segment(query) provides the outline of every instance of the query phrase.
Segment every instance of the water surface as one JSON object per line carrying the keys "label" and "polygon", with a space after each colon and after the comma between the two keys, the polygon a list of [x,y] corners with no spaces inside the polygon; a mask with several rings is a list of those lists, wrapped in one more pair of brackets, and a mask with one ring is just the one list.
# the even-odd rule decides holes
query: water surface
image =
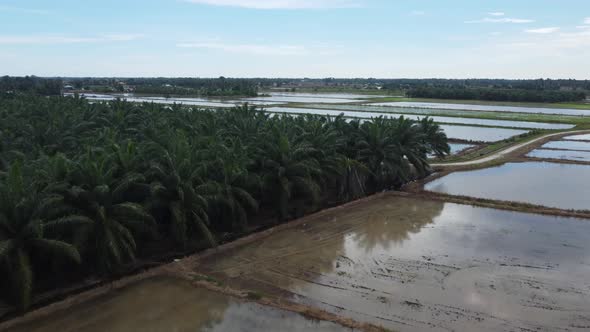
{"label": "water surface", "polygon": [[7,331],[37,332],[50,331],[68,332],[72,331],[97,332],[128,332],[137,331],[146,332],[191,331],[210,332],[241,331],[245,332],[256,331],[339,331],[351,331],[336,324],[314,320],[309,320],[297,314],[252,303],[242,302],[217,293],[197,288],[182,280],[165,277],[156,277],[135,284],[88,302],[83,303],[67,310],[60,311],[46,318],[39,319],[29,324],[18,326]]}
{"label": "water surface", "polygon": [[590,166],[553,163],[545,162],[525,162],[521,163],[508,163],[500,166],[470,171],[455,172],[426,184],[426,190],[455,195],[463,195],[481,198],[490,199],[522,202],[564,209],[585,209],[590,210]]}
{"label": "water surface", "polygon": [[390,97],[392,96],[380,95],[361,94],[345,93],[310,93],[288,92],[269,92],[263,94],[268,94],[272,96],[303,97],[320,98],[335,99],[333,98],[340,99],[358,99],[379,98]]}
{"label": "water surface", "polygon": [[385,102],[381,103],[372,103],[367,105],[379,106],[400,107],[410,107],[423,108],[438,109],[461,110],[486,111],[499,112],[531,113],[550,114],[573,115],[590,116],[590,110],[569,109],[561,108],[524,107],[512,106],[490,105],[465,104],[443,103],[414,102]]}
{"label": "water surface", "polygon": [[576,135],[564,137],[564,139],[571,140],[586,140],[590,141],[590,134],[585,134],[581,135]]}
{"label": "water surface", "polygon": [[439,126],[446,134],[448,138],[462,140],[478,142],[492,142],[507,139],[528,132],[525,130],[498,128],[476,127],[469,126],[449,125],[443,125]]}
{"label": "water surface", "polygon": [[542,146],[544,148],[560,149],[573,150],[581,150],[590,151],[590,142],[582,142],[570,140],[564,140],[560,141],[552,141],[547,143]]}
{"label": "water surface", "polygon": [[380,198],[314,215],[294,228],[281,230],[247,245],[202,260],[197,270],[213,275],[227,284],[248,289],[263,289],[270,293],[363,321],[367,321],[400,331],[520,331],[533,330],[552,331],[569,326],[585,326],[590,320],[590,284],[587,277],[590,271],[590,221],[512,212],[425,200],[386,196]]}
{"label": "water surface", "polygon": [[475,145],[467,144],[453,143],[449,143],[451,156],[452,154],[456,154],[466,149],[473,147]]}
{"label": "water surface", "polygon": [[556,159],[561,160],[584,161],[590,161],[590,151],[565,150],[555,150],[539,149],[535,149],[527,154],[526,157],[541,158]]}

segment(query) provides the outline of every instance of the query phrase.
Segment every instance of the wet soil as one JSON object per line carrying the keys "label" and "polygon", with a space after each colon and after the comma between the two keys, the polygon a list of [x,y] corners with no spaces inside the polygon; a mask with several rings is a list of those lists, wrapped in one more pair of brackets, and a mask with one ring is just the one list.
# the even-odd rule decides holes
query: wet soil
{"label": "wet soil", "polygon": [[590,271],[589,239],[590,223],[580,219],[504,211],[436,201],[390,196],[382,196],[361,204],[308,217],[294,227],[284,229],[241,246],[186,261],[186,267],[212,277],[219,283],[233,288],[254,290],[266,296],[304,304],[347,317],[403,331],[441,330],[526,331],[584,330],[590,328],[590,283],[586,277]]}

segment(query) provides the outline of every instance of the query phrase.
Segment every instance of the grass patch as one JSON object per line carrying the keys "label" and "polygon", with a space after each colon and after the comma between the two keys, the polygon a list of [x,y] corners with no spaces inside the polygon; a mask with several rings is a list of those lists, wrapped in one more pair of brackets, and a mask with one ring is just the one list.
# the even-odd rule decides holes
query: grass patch
{"label": "grass patch", "polygon": [[223,284],[222,282],[210,276],[206,275],[196,274],[192,274],[194,275],[191,275],[193,281],[205,281],[209,283],[214,284],[221,287]]}
{"label": "grass patch", "polygon": [[261,293],[253,291],[248,291],[246,295],[246,297],[247,299],[257,301],[263,298],[263,296]]}

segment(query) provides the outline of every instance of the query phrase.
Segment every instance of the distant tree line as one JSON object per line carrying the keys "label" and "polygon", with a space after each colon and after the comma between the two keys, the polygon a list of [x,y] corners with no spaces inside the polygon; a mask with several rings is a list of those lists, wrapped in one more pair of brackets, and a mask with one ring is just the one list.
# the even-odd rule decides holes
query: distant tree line
{"label": "distant tree line", "polygon": [[4,76],[0,78],[0,93],[24,93],[47,96],[52,95],[60,95],[62,86],[62,82],[61,79],[47,79],[34,76],[16,77]]}
{"label": "distant tree line", "polygon": [[140,81],[139,79],[129,79],[129,84],[135,85],[135,93],[158,94],[181,95],[216,96],[247,96],[252,97],[257,95],[258,91],[257,87],[254,81],[246,79],[235,79],[222,77],[215,79],[201,79],[189,78],[167,79],[144,79]]}
{"label": "distant tree line", "polygon": [[586,99],[586,94],[581,91],[540,90],[489,88],[444,87],[419,87],[407,90],[406,95],[411,98],[425,98],[448,99],[477,100],[500,101],[527,102],[559,102],[580,101]]}
{"label": "distant tree line", "polygon": [[167,96],[165,95],[218,96],[256,96],[258,91],[256,81],[251,79],[241,79],[220,77],[218,78],[187,78],[63,78],[77,89],[83,89],[98,92],[112,92],[125,91],[126,87],[131,87],[135,93],[140,93],[158,95]]}

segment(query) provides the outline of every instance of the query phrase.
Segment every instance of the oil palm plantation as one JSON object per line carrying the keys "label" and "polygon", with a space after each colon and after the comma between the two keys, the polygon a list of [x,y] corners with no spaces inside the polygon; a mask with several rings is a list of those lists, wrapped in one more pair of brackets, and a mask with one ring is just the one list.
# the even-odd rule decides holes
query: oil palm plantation
{"label": "oil palm plantation", "polygon": [[427,118],[417,122],[408,119],[376,118],[368,121],[316,115],[300,116],[272,115],[249,105],[223,110],[207,110],[179,105],[135,104],[121,101],[90,103],[83,98],[45,97],[0,94],[0,272],[9,277],[14,303],[25,309],[37,289],[34,276],[49,273],[77,280],[92,276],[107,276],[134,265],[138,258],[152,258],[213,246],[220,240],[235,237],[262,226],[301,215],[331,203],[359,198],[380,190],[396,188],[411,179],[428,173],[427,154],[448,154],[447,140],[440,127]]}

